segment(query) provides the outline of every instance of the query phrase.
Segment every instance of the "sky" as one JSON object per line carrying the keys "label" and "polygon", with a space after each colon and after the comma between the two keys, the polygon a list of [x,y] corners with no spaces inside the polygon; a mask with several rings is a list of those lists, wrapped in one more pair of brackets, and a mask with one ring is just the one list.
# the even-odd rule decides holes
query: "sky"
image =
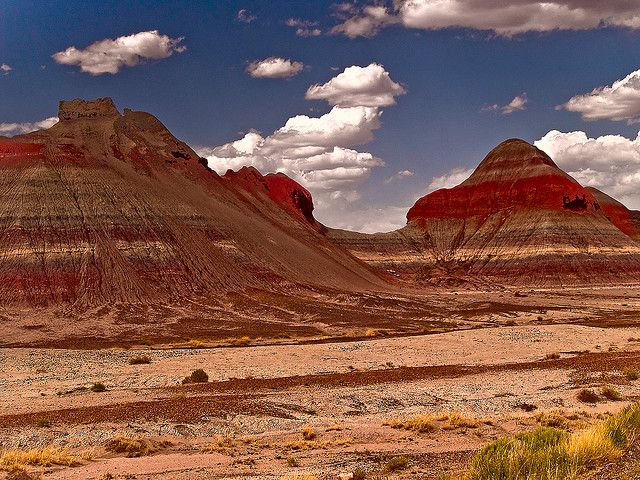
{"label": "sky", "polygon": [[534,143],[583,184],[598,187],[635,209],[640,206],[640,0],[512,0],[285,1],[59,1],[0,0],[0,135],[13,135],[53,125],[59,99],[112,97],[120,109],[127,107],[154,114],[179,138],[190,144],[218,173],[252,164],[264,173],[281,170],[313,192],[316,218],[328,226],[369,232],[393,230],[405,224],[407,209],[420,197],[435,189],[451,187],[465,179],[494,145],[514,136]]}

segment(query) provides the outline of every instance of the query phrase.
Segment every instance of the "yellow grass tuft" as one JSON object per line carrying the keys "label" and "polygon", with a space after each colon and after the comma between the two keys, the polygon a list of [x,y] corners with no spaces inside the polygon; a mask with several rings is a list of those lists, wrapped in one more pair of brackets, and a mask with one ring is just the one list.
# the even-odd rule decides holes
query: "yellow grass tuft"
{"label": "yellow grass tuft", "polygon": [[626,408],[619,413],[599,423],[578,432],[572,433],[553,427],[540,427],[533,431],[519,434],[514,437],[506,437],[500,438],[486,445],[473,459],[469,469],[463,477],[464,480],[574,480],[603,464],[615,460],[640,433],[640,402]]}
{"label": "yellow grass tuft", "polygon": [[48,467],[54,465],[74,466],[81,463],[81,458],[70,453],[67,449],[53,446],[38,449],[23,450],[13,449],[5,450],[0,453],[0,470],[7,470],[23,467],[27,465]]}
{"label": "yellow grass tuft", "polygon": [[483,424],[492,424],[491,419],[478,419],[469,417],[458,411],[454,411],[434,415],[432,414],[421,415],[403,419],[393,419],[385,421],[382,425],[389,426],[392,428],[413,431],[419,433],[427,433],[435,431],[439,429],[446,430],[451,430],[471,428],[477,428]]}

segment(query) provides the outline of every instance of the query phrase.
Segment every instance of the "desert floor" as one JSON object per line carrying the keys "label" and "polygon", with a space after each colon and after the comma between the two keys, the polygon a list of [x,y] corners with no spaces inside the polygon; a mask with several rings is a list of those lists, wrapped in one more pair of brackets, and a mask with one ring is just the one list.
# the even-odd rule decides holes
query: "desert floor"
{"label": "desert floor", "polygon": [[[359,468],[385,478],[437,478],[463,470],[475,452],[492,439],[550,423],[577,430],[640,398],[640,381],[629,380],[622,371],[640,367],[640,288],[569,290],[561,292],[462,292],[443,294],[411,303],[425,306],[421,317],[398,316],[398,328],[394,328],[392,300],[378,301],[379,319],[386,313],[389,321],[370,329],[349,300],[354,321],[337,324],[314,317],[315,332],[299,337],[270,336],[266,325],[258,337],[242,338],[242,331],[224,332],[210,338],[202,335],[166,343],[128,342],[122,347],[73,349],[41,347],[42,337],[34,337],[34,346],[0,348],[0,449],[28,449],[55,444],[85,458],[73,467],[57,466],[32,469],[46,479],[151,479],[278,478],[307,474],[330,480]],[[146,454],[135,459],[108,447],[110,439],[140,437]],[[582,403],[576,396],[581,389],[599,390],[607,385],[616,387],[624,399]],[[420,416],[432,416],[422,432],[393,427],[393,421]],[[180,380],[199,367],[209,374],[209,383],[182,385]],[[397,456],[408,457],[407,468],[389,472],[388,461]],[[130,366],[129,358],[146,354],[152,363]],[[107,391],[94,393],[90,388],[94,382],[103,382]]]}

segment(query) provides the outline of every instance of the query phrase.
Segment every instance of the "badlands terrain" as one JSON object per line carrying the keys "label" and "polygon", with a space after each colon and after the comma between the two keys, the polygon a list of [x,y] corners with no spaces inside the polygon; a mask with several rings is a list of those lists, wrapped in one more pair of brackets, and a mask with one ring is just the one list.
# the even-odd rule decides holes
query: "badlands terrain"
{"label": "badlands terrain", "polygon": [[[407,213],[407,226],[394,232],[369,235],[331,229],[314,220],[311,193],[283,174],[263,174],[250,167],[218,176],[189,146],[177,139],[151,114],[125,109],[123,113],[107,98],[91,101],[60,102],[59,122],[49,129],[0,140],[0,453],[0,474],[10,479],[234,479],[529,478],[500,475],[468,476],[483,447],[499,438],[537,430],[567,441],[639,401],[640,341],[640,216],[602,192],[581,186],[541,151],[522,140],[510,139],[495,147],[462,185],[426,194]],[[604,479],[639,478],[638,449],[631,434],[617,437],[615,448],[584,461],[579,478]]]}

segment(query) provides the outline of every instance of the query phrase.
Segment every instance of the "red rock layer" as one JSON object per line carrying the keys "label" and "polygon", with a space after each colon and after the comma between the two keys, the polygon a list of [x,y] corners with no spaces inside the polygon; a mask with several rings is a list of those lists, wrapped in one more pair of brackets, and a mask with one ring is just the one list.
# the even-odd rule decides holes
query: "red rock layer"
{"label": "red rock layer", "polygon": [[260,181],[268,195],[249,194],[245,186],[215,174],[186,144],[178,140],[151,114],[126,110],[122,116],[108,98],[92,102],[60,102],[61,121],[50,129],[12,138],[0,138],[0,305],[96,305],[118,302],[176,301],[199,295],[259,288],[281,291],[315,288],[354,290],[384,287],[384,282],[369,268],[317,232],[312,222],[312,203],[307,191],[281,175],[264,177]]}
{"label": "red rock layer", "polygon": [[592,187],[586,187],[600,205],[603,211],[610,221],[624,233],[638,242],[640,239],[640,211],[634,211],[630,210],[621,203],[597,189]]}
{"label": "red rock layer", "polygon": [[488,154],[469,178],[455,188],[438,190],[418,200],[407,214],[408,226],[395,233],[370,236],[339,234],[329,234],[363,260],[413,280],[441,283],[465,281],[526,285],[581,284],[633,282],[640,279],[640,246],[609,220],[594,195],[557,167],[545,153],[521,140],[510,140],[501,144]]}

